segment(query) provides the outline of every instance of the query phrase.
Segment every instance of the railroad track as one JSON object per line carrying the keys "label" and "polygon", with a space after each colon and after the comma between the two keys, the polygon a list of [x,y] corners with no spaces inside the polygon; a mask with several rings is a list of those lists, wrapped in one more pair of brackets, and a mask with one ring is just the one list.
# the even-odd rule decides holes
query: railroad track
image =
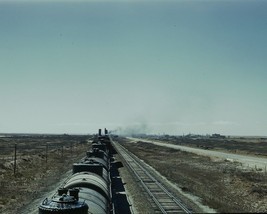
{"label": "railroad track", "polygon": [[190,209],[189,209],[177,198],[164,187],[149,171],[139,159],[139,158],[118,143],[113,142],[113,146],[122,157],[125,161],[128,166],[136,176],[144,188],[151,198],[154,203],[153,207],[155,208],[155,213],[192,213]]}

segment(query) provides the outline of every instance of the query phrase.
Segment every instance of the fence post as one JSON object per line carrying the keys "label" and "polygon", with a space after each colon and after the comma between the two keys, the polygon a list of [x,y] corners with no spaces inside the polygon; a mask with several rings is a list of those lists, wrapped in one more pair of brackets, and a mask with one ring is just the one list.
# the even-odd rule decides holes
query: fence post
{"label": "fence post", "polygon": [[14,177],[16,174],[16,168],[17,154],[17,143],[15,143],[14,148]]}
{"label": "fence post", "polygon": [[46,165],[47,167],[48,157],[48,144],[46,142]]}
{"label": "fence post", "polygon": [[72,158],[72,142],[70,142],[71,155]]}

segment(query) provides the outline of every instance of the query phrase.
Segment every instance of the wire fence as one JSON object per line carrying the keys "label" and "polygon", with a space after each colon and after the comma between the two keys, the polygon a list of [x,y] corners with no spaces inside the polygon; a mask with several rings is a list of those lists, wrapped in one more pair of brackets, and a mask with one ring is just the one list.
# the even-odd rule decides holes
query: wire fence
{"label": "wire fence", "polygon": [[52,143],[48,142],[46,143],[36,144],[32,145],[28,145],[24,144],[22,145],[19,143],[10,144],[5,146],[0,146],[0,167],[5,168],[12,169],[15,176],[18,171],[19,163],[23,161],[29,161],[29,158],[40,157],[46,163],[44,164],[48,164],[49,158],[51,154],[55,154],[58,158],[63,158],[72,157],[73,154],[78,145],[82,143],[80,142],[60,142],[56,143],[54,142]]}

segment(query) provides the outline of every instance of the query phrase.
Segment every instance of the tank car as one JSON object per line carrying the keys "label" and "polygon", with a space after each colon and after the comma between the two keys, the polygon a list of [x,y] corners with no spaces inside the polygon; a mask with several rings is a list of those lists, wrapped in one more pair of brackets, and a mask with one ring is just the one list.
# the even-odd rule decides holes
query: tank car
{"label": "tank car", "polygon": [[[80,200],[79,197],[79,189],[69,189],[71,190],[65,189],[58,189],[58,194],[51,199],[50,200],[47,198],[43,201],[39,207],[39,214],[51,214],[55,213],[60,214],[87,214],[88,212],[88,206],[85,202],[85,200]],[[69,194],[66,193],[70,192],[69,193]]]}
{"label": "tank car", "polygon": [[109,148],[110,146],[110,140],[107,135],[107,131],[105,128],[105,135],[101,136],[101,130],[100,128],[98,138],[93,141],[92,150],[87,152],[85,158],[79,163],[73,163],[73,175],[63,184],[63,188],[59,189],[58,194],[49,200],[45,199],[39,207],[39,214],[51,214],[55,213],[66,214],[74,214],[78,213],[82,214],[87,213],[111,213],[112,209],[111,199],[110,162]]}
{"label": "tank car", "polygon": [[79,198],[82,199],[88,204],[89,208],[88,212],[91,213],[109,213],[110,211],[110,190],[109,183],[101,176],[95,173],[87,172],[80,172],[72,175],[70,179],[68,180],[64,186],[64,188],[69,189],[70,189],[74,188],[79,189],[80,193],[79,194]]}
{"label": "tank car", "polygon": [[106,182],[110,183],[110,177],[108,169],[102,164],[104,162],[99,162],[99,161],[92,158],[93,159],[89,159],[83,162],[73,164],[73,174],[81,172],[89,172],[94,173],[100,176],[104,179],[106,180]]}
{"label": "tank car", "polygon": [[102,164],[108,171],[110,167],[109,166],[109,158],[108,154],[101,150],[95,149],[93,150],[92,150],[88,152],[87,153],[87,157],[83,160],[84,162],[89,160],[93,160],[94,162],[98,162]]}

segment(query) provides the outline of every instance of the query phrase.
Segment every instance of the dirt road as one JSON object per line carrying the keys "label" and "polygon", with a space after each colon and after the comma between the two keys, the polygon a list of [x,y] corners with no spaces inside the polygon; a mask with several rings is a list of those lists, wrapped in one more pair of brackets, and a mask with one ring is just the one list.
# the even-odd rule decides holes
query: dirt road
{"label": "dirt road", "polygon": [[201,149],[183,146],[171,144],[164,143],[164,142],[148,140],[144,139],[134,138],[127,138],[135,142],[140,141],[141,141],[154,144],[160,146],[176,149],[193,153],[200,155],[212,157],[230,161],[233,162],[240,162],[244,168],[248,167],[251,168],[255,168],[259,169],[266,170],[267,166],[267,158],[262,158],[245,155],[234,154],[230,153],[216,151]]}

